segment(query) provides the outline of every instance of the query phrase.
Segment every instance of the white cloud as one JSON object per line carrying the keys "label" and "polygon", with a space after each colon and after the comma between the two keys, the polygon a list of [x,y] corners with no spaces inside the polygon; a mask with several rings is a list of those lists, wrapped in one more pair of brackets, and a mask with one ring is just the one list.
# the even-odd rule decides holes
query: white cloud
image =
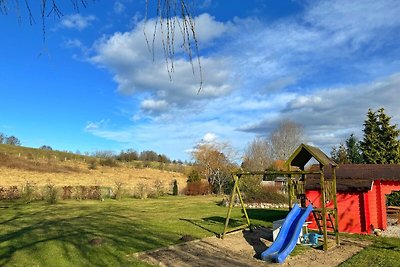
{"label": "white cloud", "polygon": [[202,139],[203,142],[208,143],[212,143],[216,141],[217,139],[217,135],[213,133],[207,132],[209,133],[206,133]]}
{"label": "white cloud", "polygon": [[85,130],[89,132],[92,131],[94,131],[103,128],[107,127],[107,125],[109,121],[107,120],[100,120],[102,121],[94,122],[90,121],[86,123]]}
{"label": "white cloud", "polygon": [[161,113],[167,110],[168,106],[168,103],[164,100],[157,100],[151,99],[147,99],[141,102],[141,109],[146,112],[153,113]]}
{"label": "white cloud", "polygon": [[[177,48],[171,80],[166,68],[164,55],[162,53],[162,45],[159,35],[155,41],[155,60],[151,61],[152,55],[149,51],[143,35],[143,22],[129,32],[122,33],[118,32],[109,37],[105,37],[97,41],[93,47],[95,54],[90,58],[91,62],[99,66],[106,68],[112,72],[119,92],[127,95],[136,94],[141,94],[152,103],[162,103],[163,108],[167,107],[195,107],[192,103],[214,98],[229,94],[233,89],[230,65],[231,59],[227,57],[201,57],[201,66],[203,70],[203,83],[200,94],[198,94],[200,83],[199,71],[196,59],[191,64],[182,52]],[[198,40],[205,44],[210,43],[224,33],[228,27],[206,14],[195,18]],[[157,115],[162,111],[166,111],[168,109],[160,109],[160,105],[149,105],[150,102],[144,102],[141,106],[144,112],[148,114]],[[154,21],[148,21],[146,28],[147,36],[152,36],[152,30],[154,26]],[[174,43],[179,44],[179,37]]]}
{"label": "white cloud", "polygon": [[84,30],[86,28],[91,25],[92,22],[96,20],[96,17],[93,15],[84,16],[80,14],[74,14],[63,17],[60,23],[61,27],[72,29],[76,29],[80,31]]}
{"label": "white cloud", "polygon": [[[223,140],[229,140],[240,150],[256,135],[267,135],[281,119],[289,118],[303,124],[309,141],[328,150],[346,138],[353,132],[360,137],[363,123],[368,108],[384,107],[395,123],[400,123],[400,99],[397,91],[400,86],[400,40],[396,34],[400,29],[400,5],[395,5],[395,1],[316,1],[304,6],[304,12],[296,16],[265,23],[254,18],[248,18],[226,23],[219,22],[210,15],[204,14],[195,19],[200,45],[204,52],[201,57],[204,74],[204,85],[201,93],[197,95],[199,78],[195,63],[195,77],[187,58],[178,51],[171,83],[167,73],[160,39],[155,40],[155,59],[153,63],[143,36],[143,24],[139,23],[129,32],[117,33],[99,40],[93,47],[95,52],[90,61],[111,71],[119,92],[130,96],[134,95],[141,112],[133,114],[135,126],[128,126],[115,131],[102,129],[92,133],[100,136],[125,139],[127,135],[141,146],[168,154],[189,151],[198,140],[210,138],[214,135]],[[148,36],[152,36],[153,21],[149,21]],[[177,39],[176,45],[182,41]]]}
{"label": "white cloud", "polygon": [[283,118],[291,119],[304,125],[308,140],[319,146],[325,147],[327,149],[340,143],[352,133],[354,133],[360,138],[362,138],[362,126],[369,108],[376,110],[381,107],[385,108],[387,114],[392,117],[392,123],[400,123],[400,108],[398,104],[400,101],[400,96],[397,91],[400,86],[400,72],[370,83],[331,88],[323,88],[314,91],[312,95],[303,95],[299,94],[293,99],[287,102],[286,108],[281,111],[279,117],[272,117],[266,118],[257,123],[246,125],[239,129],[244,131],[267,135],[277,124]]}

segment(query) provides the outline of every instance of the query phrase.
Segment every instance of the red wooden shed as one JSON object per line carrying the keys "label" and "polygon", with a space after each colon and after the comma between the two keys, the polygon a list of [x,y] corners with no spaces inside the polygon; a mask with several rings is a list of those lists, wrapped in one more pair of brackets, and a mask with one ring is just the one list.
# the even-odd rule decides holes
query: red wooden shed
{"label": "red wooden shed", "polygon": [[[386,195],[394,191],[400,191],[400,165],[396,164],[387,164],[383,165],[371,164],[343,164],[336,167],[337,191],[338,215],[339,221],[339,231],[353,233],[371,233],[372,229],[377,228],[384,230],[387,228]],[[308,200],[312,202],[314,206],[321,207],[321,200],[319,178],[312,175],[307,175],[306,186],[306,196]],[[331,169],[328,165],[324,170],[324,176],[329,179],[332,175]],[[314,218],[310,216],[310,228],[317,228]],[[327,207],[333,207],[332,201],[327,203]]]}

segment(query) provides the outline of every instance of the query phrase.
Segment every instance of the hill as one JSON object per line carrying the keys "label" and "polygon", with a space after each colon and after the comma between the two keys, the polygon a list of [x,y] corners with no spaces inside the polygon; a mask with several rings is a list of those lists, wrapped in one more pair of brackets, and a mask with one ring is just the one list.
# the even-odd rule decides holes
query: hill
{"label": "hill", "polygon": [[0,187],[4,187],[17,186],[22,188],[27,184],[31,184],[37,187],[45,187],[50,184],[60,187],[67,186],[90,186],[111,187],[122,186],[128,194],[132,194],[139,188],[163,187],[167,192],[173,189],[171,185],[176,178],[179,188],[183,188],[186,183],[186,167],[181,165],[153,163],[146,163],[137,161],[133,162],[119,162],[112,159],[105,159],[92,157],[57,151],[52,151],[16,146],[4,145],[0,145]]}

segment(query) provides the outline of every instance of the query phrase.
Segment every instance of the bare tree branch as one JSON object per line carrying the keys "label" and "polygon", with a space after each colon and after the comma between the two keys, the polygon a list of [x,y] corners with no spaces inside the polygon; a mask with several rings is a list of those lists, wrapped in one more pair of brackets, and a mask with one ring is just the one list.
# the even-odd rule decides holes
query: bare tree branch
{"label": "bare tree branch", "polygon": [[[200,83],[199,88],[197,93],[200,93],[203,83],[203,78],[201,62],[199,54],[198,42],[196,34],[194,19],[188,5],[189,0],[146,0],[145,17],[145,27],[148,20],[149,8],[149,4],[156,1],[156,15],[155,23],[152,35],[151,46],[145,30],[144,31],[145,39],[149,49],[152,54],[154,61],[155,53],[155,43],[158,31],[160,32],[161,41],[167,70],[170,80],[172,80],[172,73],[174,73],[175,48],[176,28],[178,28],[182,38],[182,42],[181,47],[188,57],[192,68],[193,76],[195,73],[194,58],[198,58],[196,64],[198,68]],[[40,11],[43,43],[46,43],[46,20],[51,14],[58,18],[62,18],[63,13],[59,7],[60,0],[40,0]],[[22,22],[21,9],[19,0],[0,0],[0,13],[6,15],[9,13],[10,5],[14,5],[19,22]],[[73,10],[79,13],[81,7],[85,8],[89,5],[89,0],[70,0]],[[35,17],[31,7],[33,3],[29,0],[24,0],[26,12],[27,10],[30,25],[35,24]],[[94,2],[97,0],[90,0]]]}
{"label": "bare tree branch", "polygon": [[[193,59],[197,57],[197,65],[199,70],[200,84],[197,94],[201,92],[203,81],[203,77],[201,64],[201,60],[199,54],[198,42],[195,29],[195,22],[187,4],[187,0],[157,0],[156,17],[151,43],[151,47],[145,29],[143,30],[148,47],[152,54],[154,61],[155,47],[155,43],[158,30],[160,31],[162,46],[167,70],[170,80],[172,80],[172,74],[174,71],[175,49],[175,40],[176,28],[179,28],[182,39],[181,47],[187,55],[192,68],[193,75],[195,75],[195,69]],[[146,0],[145,22],[144,27],[146,26],[148,19],[149,4],[151,0]]]}

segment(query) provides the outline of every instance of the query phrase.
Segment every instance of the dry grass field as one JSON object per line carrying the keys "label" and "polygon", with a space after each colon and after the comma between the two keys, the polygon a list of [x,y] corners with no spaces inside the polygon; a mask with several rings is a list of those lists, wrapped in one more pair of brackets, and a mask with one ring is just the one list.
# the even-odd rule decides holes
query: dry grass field
{"label": "dry grass field", "polygon": [[23,186],[28,183],[33,184],[38,187],[43,187],[49,184],[53,184],[58,187],[67,186],[90,186],[115,187],[117,183],[122,185],[124,189],[129,191],[134,189],[138,185],[145,185],[152,188],[155,184],[161,185],[168,191],[172,190],[172,184],[175,179],[177,180],[179,189],[183,189],[186,184],[187,177],[182,173],[149,168],[137,168],[122,164],[116,167],[102,166],[98,163],[95,169],[89,168],[88,162],[71,160],[63,161],[48,161],[44,160],[40,161],[28,160],[23,158],[9,157],[2,156],[0,160],[0,186],[4,187],[15,186]]}

